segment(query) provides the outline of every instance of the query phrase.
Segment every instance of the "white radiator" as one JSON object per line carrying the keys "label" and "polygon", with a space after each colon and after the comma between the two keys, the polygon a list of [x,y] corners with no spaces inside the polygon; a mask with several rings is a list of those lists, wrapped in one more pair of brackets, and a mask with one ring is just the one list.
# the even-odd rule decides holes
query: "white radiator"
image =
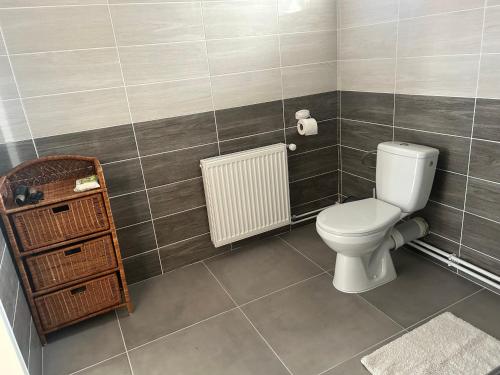
{"label": "white radiator", "polygon": [[280,143],[273,145],[201,160],[201,166],[212,242],[217,247],[261,233],[286,225],[290,223],[290,214],[288,173],[286,145]]}

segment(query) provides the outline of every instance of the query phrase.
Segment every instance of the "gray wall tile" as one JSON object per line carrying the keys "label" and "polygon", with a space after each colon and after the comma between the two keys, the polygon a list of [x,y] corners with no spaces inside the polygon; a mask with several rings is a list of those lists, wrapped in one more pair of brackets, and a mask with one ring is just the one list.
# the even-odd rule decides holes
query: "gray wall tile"
{"label": "gray wall tile", "polygon": [[279,16],[280,20],[279,28],[281,33],[304,32],[308,31],[335,30],[337,21],[336,2],[329,0],[312,0],[300,3],[300,7],[294,0],[278,0]]}
{"label": "gray wall tile", "polygon": [[373,190],[375,187],[375,183],[347,173],[342,173],[342,195],[351,197],[354,199],[363,199],[373,197]]}
{"label": "gray wall tile", "polygon": [[25,97],[104,88],[121,86],[123,84],[119,64],[118,56],[115,48],[54,52],[10,56],[22,96]]}
{"label": "gray wall tile", "polygon": [[[102,4],[102,0],[43,0],[43,5],[46,6],[69,5],[83,5]],[[41,4],[40,0],[0,0],[0,7],[10,7],[14,8],[17,7],[21,7],[40,6]]]}
{"label": "gray wall tile", "polygon": [[489,219],[495,220],[500,222],[500,184],[486,181],[469,178],[468,182],[466,206],[466,210],[471,213],[488,218]]}
{"label": "gray wall tile", "polygon": [[283,94],[285,99],[334,91],[337,89],[336,70],[336,62],[326,62],[328,63],[323,63],[290,67],[286,67],[282,69],[283,81]]}
{"label": "gray wall tile", "polygon": [[10,251],[6,250],[3,255],[3,259],[0,270],[0,300],[5,310],[8,319],[11,324],[13,323],[16,303],[16,299],[19,281],[17,275],[13,260],[10,254]]}
{"label": "gray wall tile", "polygon": [[470,262],[475,265],[496,274],[500,274],[500,262],[499,260],[483,254],[479,252],[469,248],[463,245],[460,250],[460,258]]}
{"label": "gray wall tile", "polygon": [[428,96],[396,95],[395,116],[395,126],[413,129],[430,131],[455,135],[459,135],[468,137],[471,135],[475,101],[473,98],[460,98]]}
{"label": "gray wall tile", "polygon": [[17,90],[14,78],[9,61],[9,58],[6,56],[0,56],[0,99],[3,100],[14,99],[19,97],[19,94]]}
{"label": "gray wall tile", "polygon": [[343,91],[341,94],[341,117],[354,120],[364,121],[382,124],[392,125],[393,121],[394,95],[379,93],[368,93]]}
{"label": "gray wall tile", "polygon": [[[329,120],[318,124],[318,134],[321,136],[300,136],[295,128],[286,128],[286,136],[287,142],[296,144],[297,148],[297,153],[302,153],[324,147],[332,146],[337,144],[337,120]],[[294,152],[290,151],[288,155],[294,155]]]}
{"label": "gray wall tile", "polygon": [[364,164],[362,163],[362,159],[367,153],[346,147],[341,147],[342,169],[344,171],[370,180],[375,182],[376,173],[376,169],[371,167],[371,166],[375,167],[376,163],[376,158],[373,154],[367,157]]}
{"label": "gray wall tile", "polygon": [[123,260],[124,267],[127,280],[128,283],[131,284],[162,274],[161,266],[158,253],[157,251],[153,251],[142,254],[129,258]]}
{"label": "gray wall tile", "polygon": [[337,31],[320,31],[318,32],[309,32],[293,34],[288,34],[280,35],[280,43],[282,64],[283,66],[315,63],[336,60],[337,56],[337,50],[336,46],[337,36]]}
{"label": "gray wall tile", "polygon": [[495,7],[493,8],[488,8],[486,9],[484,29],[483,44],[483,53],[496,53],[500,52],[500,8]]}
{"label": "gray wall tile", "polygon": [[[465,212],[462,244],[475,249],[479,249],[484,253],[500,260],[500,253],[498,245],[500,238],[500,224],[466,213]],[[480,232],[477,228],[481,228]]]}
{"label": "gray wall tile", "polygon": [[[30,343],[30,330],[31,316],[29,307],[21,287],[18,293],[13,331],[18,345],[25,362],[27,364],[29,359]],[[34,331],[33,334],[37,334]]]}
{"label": "gray wall tile", "polygon": [[120,46],[171,42],[203,40],[203,27],[200,6],[200,2],[186,2],[187,3],[143,4],[111,5],[111,11],[117,41]]}
{"label": "gray wall tile", "polygon": [[477,8],[484,6],[484,0],[442,0],[438,1],[432,0],[401,0],[400,5],[400,18],[425,16],[425,15],[455,11]]}
{"label": "gray wall tile", "polygon": [[473,140],[472,143],[469,173],[471,176],[493,181],[500,182],[500,148],[498,143],[477,140]]}
{"label": "gray wall tile", "polygon": [[392,21],[397,19],[398,9],[398,0],[380,0],[376,2],[369,0],[339,0],[339,11],[341,15],[340,27],[342,28],[351,27]]}
{"label": "gray wall tile", "polygon": [[448,205],[452,206],[458,209],[463,209],[464,205],[466,183],[467,179],[466,176],[455,174],[448,172],[437,170],[434,179],[433,188],[431,192],[430,199]]}
{"label": "gray wall tile", "polygon": [[109,199],[110,200],[113,217],[117,228],[131,225],[151,219],[146,193],[145,191],[138,192]]}
{"label": "gray wall tile", "polygon": [[8,48],[10,53],[20,53],[104,47],[110,47],[114,45],[114,39],[107,5],[94,5],[96,6],[68,7],[38,7],[0,10],[0,21]]}
{"label": "gray wall tile", "polygon": [[36,158],[36,154],[33,142],[32,140],[24,140],[26,141],[13,142],[6,144],[0,144],[0,175],[6,172],[10,169],[25,161],[30,160]]}
{"label": "gray wall tile", "polygon": [[156,243],[152,221],[149,221],[142,223],[117,230],[118,239],[122,256],[124,258],[136,255],[156,248]]}
{"label": "gray wall tile", "polygon": [[205,198],[202,177],[190,180],[179,182],[151,189],[148,192],[153,218],[169,215],[205,205]]}
{"label": "gray wall tile", "polygon": [[482,56],[481,63],[480,74],[478,92],[478,97],[487,98],[495,98],[500,99],[500,89],[498,83],[500,80],[500,55],[496,54],[485,54]]}
{"label": "gray wall tile", "polygon": [[347,59],[363,59],[386,58],[394,58],[396,54],[397,22],[392,22],[374,25],[345,29],[340,32],[340,41],[339,58],[344,60]]}
{"label": "gray wall tile", "polygon": [[315,118],[317,121],[321,121],[333,119],[338,116],[338,92],[335,91],[328,92],[312,95],[301,96],[293,98],[284,99],[284,105],[285,127],[296,127],[297,123],[295,116],[296,112],[302,109],[306,109],[310,110],[311,116]]}
{"label": "gray wall tile", "polygon": [[0,102],[0,108],[2,108],[2,119],[0,122],[0,144],[4,143],[13,142],[30,139],[31,135],[22,106],[21,101],[18,99],[14,100],[4,101]]}
{"label": "gray wall tile", "polygon": [[371,151],[376,150],[378,144],[387,141],[392,141],[393,128],[389,126],[384,126],[343,119],[341,122],[341,131],[342,145],[367,151]]}
{"label": "gray wall tile", "polygon": [[500,141],[500,100],[482,99],[478,98],[476,104],[475,120],[473,134],[474,138],[479,138],[497,141]]}
{"label": "gray wall tile", "polygon": [[455,241],[460,241],[462,217],[462,211],[432,202],[428,202],[426,207],[412,216],[422,216],[429,224],[430,229],[432,232]]}
{"label": "gray wall tile", "polygon": [[285,141],[284,134],[283,130],[279,130],[266,133],[259,134],[225,141],[222,141],[219,143],[221,155],[235,152],[242,151],[254,148],[261,147]]}
{"label": "gray wall tile", "polygon": [[33,321],[31,321],[31,330],[32,332],[30,346],[30,354],[29,367],[30,375],[42,375],[42,368],[43,364],[42,353],[42,346],[35,328]]}
{"label": "gray wall tile", "polygon": [[338,68],[339,72],[338,83],[340,89],[344,91],[355,91],[385,93],[394,93],[395,83],[396,60],[392,58],[388,59],[348,60],[338,62],[339,66]]}
{"label": "gray wall tile", "polygon": [[158,243],[159,246],[163,246],[174,243],[209,232],[207,212],[205,207],[202,207],[154,220],[154,224],[157,235]]}
{"label": "gray wall tile", "polygon": [[109,194],[111,196],[120,195],[133,192],[144,189],[144,183],[139,158],[117,162],[110,164],[102,165]]}
{"label": "gray wall tile", "polygon": [[292,207],[333,195],[337,194],[338,188],[338,171],[329,173],[306,179],[297,181],[290,184],[290,198]]}
{"label": "gray wall tile", "polygon": [[289,177],[290,182],[326,173],[333,171],[337,171],[338,167],[338,150],[337,146],[334,146],[296,155],[291,154],[288,159]]}

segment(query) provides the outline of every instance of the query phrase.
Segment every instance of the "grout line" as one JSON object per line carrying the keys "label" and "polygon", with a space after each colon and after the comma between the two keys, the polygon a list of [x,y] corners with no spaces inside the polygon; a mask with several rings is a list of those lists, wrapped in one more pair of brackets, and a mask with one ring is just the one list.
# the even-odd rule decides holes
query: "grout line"
{"label": "grout line", "polygon": [[31,139],[37,159],[39,156],[38,150],[37,148],[31,127],[31,126],[24,103],[24,101],[21,97],[21,91],[18,83],[17,76],[14,70],[9,51],[4,34],[3,29],[0,25],[0,30],[1,40],[4,46],[6,53],[7,58],[12,75],[13,80],[19,97],[19,102],[21,106],[22,111],[24,115],[26,123]]}
{"label": "grout line", "polygon": [[315,149],[310,150],[297,153],[295,151],[293,154],[289,155],[289,158],[291,158],[302,155],[307,154],[318,151],[323,150],[330,148],[339,147],[338,143],[333,145],[331,145],[322,147]]}
{"label": "grout line", "polygon": [[299,254],[312,263],[322,270],[324,273],[328,273],[329,274],[328,270],[325,269],[316,262],[304,254],[298,249],[279,235],[278,238],[289,247]]}
{"label": "grout line", "polygon": [[33,319],[31,315],[31,310],[30,312],[29,330],[28,349],[28,358],[26,366],[29,372],[31,357],[31,351],[32,333]]}
{"label": "grout line", "polygon": [[[110,6],[108,1],[107,8],[114,40],[117,57],[121,75],[123,85],[126,86],[122,63],[115,30],[114,25],[113,19]],[[140,155],[140,152],[137,139],[130,103],[127,89],[125,86],[124,91],[130,120],[132,127],[137,154]],[[149,212],[151,220],[153,220],[153,216],[149,196],[147,189],[145,190],[148,206]],[[146,187],[146,181],[142,161],[142,160],[139,156],[139,163],[141,171],[144,186]],[[153,224],[153,233],[157,249],[159,248],[157,235],[155,227]],[[160,254],[158,249],[158,259],[160,267],[161,272],[163,275],[163,266],[161,260]]]}
{"label": "grout line", "polygon": [[342,173],[345,173],[352,176],[365,180],[370,182],[375,183],[375,181],[352,173],[346,171],[342,171]]}
{"label": "grout line", "polygon": [[70,374],[67,375],[73,375],[78,374],[82,372],[95,367],[106,362],[116,358],[125,354],[127,354],[127,352],[125,351],[118,354],[112,356],[108,358],[93,364],[78,370],[70,373]]}
{"label": "grout line", "polygon": [[366,299],[359,293],[357,293],[356,296],[357,296],[363,301],[370,306],[382,314],[390,320],[400,328],[404,331],[406,331],[406,328],[402,325],[393,319],[393,318],[383,311],[378,307]]}
{"label": "grout line", "polygon": [[[321,201],[322,200],[334,197],[340,194],[337,193],[336,194],[332,194],[327,196],[310,201],[305,202],[294,206],[291,208],[296,208],[304,206],[312,203]],[[338,170],[337,171],[338,173]],[[325,207],[326,209],[326,206]]]}
{"label": "grout line", "polygon": [[[479,52],[479,56],[477,68],[477,77],[475,95],[473,116],[471,133],[469,143],[469,150],[467,168],[467,173],[465,191],[463,207],[461,227],[460,234],[460,244],[458,256],[460,257],[461,253],[461,249],[463,237],[465,217],[465,212],[467,200],[469,180],[471,158],[474,127],[476,116],[477,102],[477,98],[479,90],[480,76],[481,70],[482,52],[484,40],[484,34],[486,14],[486,6],[483,10],[482,21],[482,28],[480,45]],[[487,0],[484,0],[485,4]]]}
{"label": "grout line", "polygon": [[119,319],[117,310],[115,308],[115,316],[117,321],[121,336],[127,358],[131,372],[131,375],[134,375],[134,372],[130,358],[127,347],[124,337],[120,321]]}
{"label": "grout line", "polygon": [[17,285],[16,297],[15,302],[13,316],[12,329],[13,331],[15,327],[17,310],[19,297],[20,282],[18,280]]}
{"label": "grout line", "polygon": [[289,182],[290,185],[295,183],[300,182],[311,179],[326,175],[335,173],[339,170],[337,169],[335,169],[330,171],[322,173],[307,177],[290,181]]}
{"label": "grout line", "polygon": [[[279,56],[280,76],[281,99],[282,105],[282,112],[283,130],[283,134],[285,145],[287,145],[286,128],[287,124],[286,122],[287,120],[285,114],[285,103],[284,86],[283,63],[282,55],[281,40],[281,36],[278,35],[277,40],[278,38],[278,52]],[[277,27],[279,31],[280,23],[279,1],[276,1],[276,9]],[[287,149],[288,151],[288,146]]]}
{"label": "grout line", "polygon": [[222,289],[231,300],[237,307],[237,308],[246,319],[267,346],[286,369],[290,375],[294,375],[291,371],[280,357],[275,350],[262,334],[253,323],[246,314],[243,310],[232,297],[228,291],[213,273],[207,265],[204,262],[203,264],[207,270]]}

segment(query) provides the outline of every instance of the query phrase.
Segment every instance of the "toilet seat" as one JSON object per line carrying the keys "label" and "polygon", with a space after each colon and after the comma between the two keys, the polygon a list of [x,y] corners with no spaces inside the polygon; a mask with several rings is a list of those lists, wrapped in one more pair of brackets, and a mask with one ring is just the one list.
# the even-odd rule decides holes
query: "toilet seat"
{"label": "toilet seat", "polygon": [[348,237],[356,237],[365,236],[382,231],[396,223],[401,218],[401,210],[397,207],[377,199],[371,198],[362,200],[333,206],[322,211],[317,218],[317,226],[324,231],[334,235]]}

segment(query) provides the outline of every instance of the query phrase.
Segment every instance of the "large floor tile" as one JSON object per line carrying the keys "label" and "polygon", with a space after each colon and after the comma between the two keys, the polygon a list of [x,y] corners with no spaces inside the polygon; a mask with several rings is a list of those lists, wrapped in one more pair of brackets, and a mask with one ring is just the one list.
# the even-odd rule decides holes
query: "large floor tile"
{"label": "large floor tile", "polygon": [[288,243],[320,266],[326,270],[333,270],[335,266],[336,252],[329,248],[319,236],[316,231],[315,223],[300,227],[294,229],[289,233],[280,236]]}
{"label": "large floor tile", "polygon": [[243,309],[262,334],[295,375],[316,374],[348,359],[365,349],[400,331],[401,327],[397,325],[383,314],[362,300],[359,296],[339,292],[333,287],[331,278],[324,274],[300,284],[246,305]]}
{"label": "large floor tile", "polygon": [[215,374],[220,375],[249,375],[258,374],[275,375],[288,374],[284,367],[244,317],[239,310],[234,310],[173,334],[130,352],[130,356],[135,375],[158,375],[168,374],[201,375]]}
{"label": "large floor tile", "polygon": [[43,353],[44,374],[56,375],[72,373],[121,353],[125,351],[116,315],[112,312],[105,315],[94,318],[51,334],[48,338],[48,345],[44,346]]}
{"label": "large floor tile", "polygon": [[500,310],[500,295],[498,295],[486,290],[483,290],[478,293],[462,301],[447,310],[451,312],[460,318],[500,340],[500,326],[499,322]]}
{"label": "large floor tile", "polygon": [[132,375],[130,368],[129,362],[126,354],[118,356],[82,371],[77,373],[79,375]]}
{"label": "large floor tile", "polygon": [[323,272],[320,269],[278,238],[269,238],[243,247],[233,252],[212,259],[206,263],[217,278],[225,287],[236,302],[240,304],[262,296],[274,291]]}
{"label": "large floor tile", "polygon": [[394,262],[398,276],[396,280],[360,295],[403,326],[407,327],[417,322],[478,290],[478,286],[422,258],[410,251],[402,249],[392,253]]}
{"label": "large floor tile", "polygon": [[199,264],[194,265],[179,269],[170,273],[130,286],[131,297],[135,307],[135,311],[129,315],[122,313],[119,317],[125,340],[128,349],[135,347],[182,328],[234,307],[233,303],[203,265]]}

